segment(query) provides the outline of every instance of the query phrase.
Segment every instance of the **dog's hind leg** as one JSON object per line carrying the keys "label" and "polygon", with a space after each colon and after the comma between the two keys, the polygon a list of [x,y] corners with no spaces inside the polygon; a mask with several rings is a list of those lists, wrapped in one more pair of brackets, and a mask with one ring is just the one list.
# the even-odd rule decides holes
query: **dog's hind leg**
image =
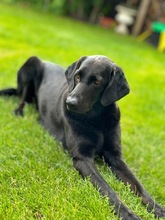
{"label": "dog's hind leg", "polygon": [[17,89],[13,88],[9,88],[1,90],[0,91],[0,96],[19,96],[21,95],[21,100],[19,105],[14,111],[14,112],[16,115],[20,115],[23,116],[23,109],[26,103],[26,100],[28,96],[28,87],[25,87],[23,90],[22,94],[20,94],[19,94]]}
{"label": "dog's hind leg", "polygon": [[23,91],[21,95],[21,100],[19,105],[14,111],[15,115],[17,115],[24,116],[23,109],[25,106],[27,100],[28,94],[28,86],[27,86],[23,88]]}

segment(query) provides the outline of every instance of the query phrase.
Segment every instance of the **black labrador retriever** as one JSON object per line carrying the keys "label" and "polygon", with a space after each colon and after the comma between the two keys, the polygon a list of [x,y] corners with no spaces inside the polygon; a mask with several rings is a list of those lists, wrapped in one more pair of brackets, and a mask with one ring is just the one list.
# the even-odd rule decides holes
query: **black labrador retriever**
{"label": "black labrador retriever", "polygon": [[38,110],[41,124],[57,138],[69,152],[73,160],[74,166],[84,178],[89,176],[93,185],[98,187],[103,196],[108,196],[110,204],[114,206],[115,213],[124,220],[136,220],[141,219],[137,216],[123,204],[115,192],[111,188],[99,173],[93,161],[95,155],[99,155],[107,164],[119,179],[121,179],[125,184],[129,184],[131,189],[142,198],[143,204],[147,205],[148,211],[153,211],[156,217],[165,217],[165,210],[154,201],[130,170],[125,163],[122,158],[120,134],[120,110],[115,102],[128,94],[130,89],[123,72],[118,66],[105,56],[84,56],[69,66],[66,70],[58,65],[42,61],[36,57],[30,57],[18,71],[18,89],[9,88],[0,91],[0,95],[17,95],[21,97],[21,101],[14,113],[23,115],[23,109],[26,102],[35,102]]}

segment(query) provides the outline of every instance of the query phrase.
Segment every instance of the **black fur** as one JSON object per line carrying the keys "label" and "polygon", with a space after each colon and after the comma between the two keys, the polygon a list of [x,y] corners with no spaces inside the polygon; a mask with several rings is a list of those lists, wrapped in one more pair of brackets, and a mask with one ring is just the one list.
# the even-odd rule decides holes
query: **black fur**
{"label": "black fur", "polygon": [[0,91],[0,95],[5,95],[10,96],[15,95],[19,96],[21,100],[19,105],[14,111],[16,115],[22,115],[23,117],[23,109],[27,101],[27,103],[30,103],[35,102],[37,108],[37,94],[40,84],[42,80],[43,74],[43,63],[36,57],[30,57],[23,65],[19,70],[17,74],[17,89],[13,88],[9,88],[1,90]]}
{"label": "black fur", "polygon": [[[25,102],[30,102],[34,100],[38,108],[41,124],[55,136],[69,152],[73,160],[74,166],[82,176],[84,178],[89,176],[93,185],[98,187],[100,192],[104,195],[108,196],[110,204],[114,206],[115,213],[124,220],[136,220],[141,219],[123,204],[117,195],[106,182],[97,170],[93,160],[95,155],[99,155],[107,164],[119,179],[120,179],[126,184],[130,184],[130,188],[139,196],[142,197],[143,204],[147,205],[148,212],[153,210],[156,217],[165,217],[165,210],[154,201],[130,170],[125,163],[122,158],[120,134],[120,110],[115,102],[129,93],[129,86],[122,70],[105,56],[84,56],[66,69],[51,63],[42,61],[36,57],[29,58],[18,72],[18,84],[17,93],[21,98],[20,106],[16,109],[16,113],[23,115],[23,110]],[[6,93],[1,91],[0,95]]]}

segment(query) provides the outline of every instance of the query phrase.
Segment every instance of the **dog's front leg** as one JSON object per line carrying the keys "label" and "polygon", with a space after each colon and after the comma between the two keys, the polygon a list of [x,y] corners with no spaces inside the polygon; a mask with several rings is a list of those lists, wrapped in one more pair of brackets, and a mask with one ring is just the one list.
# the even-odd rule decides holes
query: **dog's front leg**
{"label": "dog's front leg", "polygon": [[153,210],[155,215],[155,217],[165,217],[165,211],[161,206],[154,202],[153,198],[151,197],[142,185],[137,179],[131,171],[123,160],[119,157],[115,157],[109,156],[108,158],[106,153],[105,160],[110,167],[112,171],[116,174],[117,177],[123,181],[126,185],[129,184],[130,184],[131,191],[132,189],[138,196],[142,197],[142,201],[144,205],[147,205],[147,208],[149,212]]}
{"label": "dog's front leg", "polygon": [[99,173],[93,162],[93,160],[89,158],[77,159],[79,158],[74,158],[73,160],[74,166],[79,172],[82,176],[84,178],[89,176],[92,183],[96,188],[97,186],[99,190],[104,196],[108,196],[110,204],[114,206],[115,211],[115,215],[116,214],[124,220],[140,220],[140,218],[138,217],[122,203],[117,195],[110,187],[107,183]]}

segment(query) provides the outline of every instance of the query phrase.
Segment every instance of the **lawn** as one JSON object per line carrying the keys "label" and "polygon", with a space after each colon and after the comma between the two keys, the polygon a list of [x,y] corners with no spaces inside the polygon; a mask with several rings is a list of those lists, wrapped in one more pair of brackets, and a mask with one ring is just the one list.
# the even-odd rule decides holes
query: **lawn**
{"label": "lawn", "polygon": [[[36,55],[43,59],[55,62],[66,67],[84,55],[102,54],[107,56],[117,63],[124,71],[131,88],[131,93],[118,102],[122,115],[121,125],[122,129],[123,157],[133,171],[157,202],[165,206],[165,103],[164,99],[165,89],[165,55],[146,43],[141,43],[129,36],[122,36],[101,28],[63,17],[58,17],[54,15],[35,12],[27,8],[5,5],[0,2],[0,88],[11,86],[16,86],[16,73],[18,69],[29,56]],[[85,220],[96,220],[117,219],[109,206],[107,198],[103,198],[92,186],[88,180],[84,181],[74,169],[68,153],[63,151],[60,144],[51,137],[37,122],[38,115],[33,106],[26,106],[24,118],[14,116],[13,109],[18,105],[18,98],[0,98],[0,219],[5,220],[40,219],[65,220]],[[151,220],[155,218],[152,214],[148,214],[140,199],[136,197],[133,193],[112,175],[105,165],[97,164],[98,168],[106,180],[132,210],[144,220]]]}

